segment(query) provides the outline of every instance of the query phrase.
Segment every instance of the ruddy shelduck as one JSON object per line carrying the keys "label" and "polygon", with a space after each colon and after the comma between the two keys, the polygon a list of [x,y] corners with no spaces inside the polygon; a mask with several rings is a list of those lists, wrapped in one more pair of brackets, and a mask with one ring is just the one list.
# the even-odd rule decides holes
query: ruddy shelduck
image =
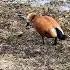
{"label": "ruddy shelduck", "polygon": [[35,13],[30,13],[29,15],[28,13],[27,19],[31,22],[33,26],[36,30],[41,36],[43,41],[43,45],[44,43],[44,37],[50,38],[54,38],[54,45],[58,44],[57,43],[57,38],[60,40],[65,40],[66,38],[66,36],[63,31],[59,24],[58,24],[56,20],[49,16],[46,16],[38,15]]}

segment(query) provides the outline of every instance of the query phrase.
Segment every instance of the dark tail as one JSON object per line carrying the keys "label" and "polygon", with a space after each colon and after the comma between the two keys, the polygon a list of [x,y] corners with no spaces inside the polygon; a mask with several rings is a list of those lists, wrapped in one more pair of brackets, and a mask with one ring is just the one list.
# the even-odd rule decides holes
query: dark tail
{"label": "dark tail", "polygon": [[61,31],[57,28],[55,28],[57,33],[57,36],[60,40],[64,40],[68,37],[65,35],[63,35]]}

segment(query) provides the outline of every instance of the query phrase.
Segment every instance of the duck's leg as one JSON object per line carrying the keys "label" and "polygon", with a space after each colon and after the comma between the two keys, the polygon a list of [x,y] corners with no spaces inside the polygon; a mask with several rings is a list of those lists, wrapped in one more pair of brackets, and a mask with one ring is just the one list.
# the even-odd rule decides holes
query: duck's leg
{"label": "duck's leg", "polygon": [[57,37],[55,37],[53,45],[56,45],[57,43]]}
{"label": "duck's leg", "polygon": [[42,43],[45,44],[43,35],[42,38]]}

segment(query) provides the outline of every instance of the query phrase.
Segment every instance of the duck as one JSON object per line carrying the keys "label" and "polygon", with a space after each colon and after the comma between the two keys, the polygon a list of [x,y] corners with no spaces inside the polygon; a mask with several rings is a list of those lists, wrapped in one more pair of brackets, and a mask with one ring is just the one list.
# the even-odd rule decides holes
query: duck
{"label": "duck", "polygon": [[65,40],[67,37],[64,33],[60,25],[55,19],[50,16],[44,15],[39,15],[35,13],[30,13],[27,15],[27,19],[30,20],[28,21],[32,23],[32,25],[39,34],[41,35],[43,45],[45,43],[44,40],[45,37],[50,38],[54,38],[54,42],[53,45],[56,45],[57,43],[57,39],[61,40]]}

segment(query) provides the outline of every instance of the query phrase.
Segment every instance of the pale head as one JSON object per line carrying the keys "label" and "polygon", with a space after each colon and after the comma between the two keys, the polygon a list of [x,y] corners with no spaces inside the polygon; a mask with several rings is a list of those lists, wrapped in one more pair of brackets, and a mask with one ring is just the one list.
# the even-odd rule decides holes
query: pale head
{"label": "pale head", "polygon": [[30,22],[31,20],[36,14],[37,13],[30,13],[27,15],[27,18]]}

